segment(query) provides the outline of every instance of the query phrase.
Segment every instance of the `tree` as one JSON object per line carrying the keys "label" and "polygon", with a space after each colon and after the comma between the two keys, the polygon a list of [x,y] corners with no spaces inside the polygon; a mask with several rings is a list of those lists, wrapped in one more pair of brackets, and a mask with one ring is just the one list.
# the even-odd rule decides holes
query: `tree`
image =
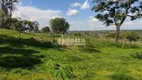
{"label": "tree", "polygon": [[40,31],[39,30],[38,28],[39,24],[37,21],[33,21],[25,20],[23,21],[24,25],[27,29],[28,30],[31,32],[31,31],[36,32]]}
{"label": "tree", "polygon": [[7,21],[5,23],[5,20],[8,20],[8,22],[10,18],[11,20],[12,16],[12,11],[16,10],[15,9],[14,3],[17,3],[19,1],[17,0],[0,0],[1,4],[0,2],[1,9],[5,14],[6,15],[8,16],[5,18],[1,17],[2,19],[1,27],[5,28],[7,26],[11,26],[11,24],[9,23],[7,23]]}
{"label": "tree", "polygon": [[64,18],[55,18],[50,20],[50,25],[53,32],[58,33],[66,33],[69,28],[70,25],[69,24]]}
{"label": "tree", "polygon": [[45,33],[46,33],[50,32],[50,28],[47,26],[43,28],[42,27],[42,32]]}
{"label": "tree", "polygon": [[136,32],[124,32],[124,34],[123,32],[121,36],[123,39],[123,44],[122,48],[124,48],[127,40],[130,42],[135,41],[136,41],[140,38],[139,37]]}
{"label": "tree", "polygon": [[14,3],[17,3],[19,1],[17,0],[1,0],[1,5],[2,9],[5,13],[6,14],[10,16],[11,19],[12,16],[12,11],[16,10],[15,9]]}
{"label": "tree", "polygon": [[7,16],[3,11],[4,10],[0,10],[0,28],[2,28],[3,24],[6,20]]}
{"label": "tree", "polygon": [[19,20],[16,18],[10,18],[12,19],[8,19],[7,18],[6,23],[10,23],[12,25],[8,27],[9,29],[16,30],[17,26],[18,27],[20,26],[16,24],[19,24]]}
{"label": "tree", "polygon": [[31,31],[29,32],[33,31],[32,21],[27,20],[23,20],[23,26],[27,28],[27,30]]}
{"label": "tree", "polygon": [[142,4],[141,0],[93,0],[93,1],[95,4],[95,6],[91,9],[96,12],[97,16],[96,14],[96,18],[103,22],[105,22],[103,23],[107,25],[105,26],[115,25],[116,27],[115,37],[115,41],[118,42],[120,33],[120,28],[126,19],[128,19],[128,16],[132,21],[138,19],[136,18],[141,18],[142,16],[141,11],[142,13]]}
{"label": "tree", "polygon": [[39,28],[38,30],[39,23],[36,21],[34,21],[33,23],[32,21],[33,31],[37,33],[38,31],[39,33]]}

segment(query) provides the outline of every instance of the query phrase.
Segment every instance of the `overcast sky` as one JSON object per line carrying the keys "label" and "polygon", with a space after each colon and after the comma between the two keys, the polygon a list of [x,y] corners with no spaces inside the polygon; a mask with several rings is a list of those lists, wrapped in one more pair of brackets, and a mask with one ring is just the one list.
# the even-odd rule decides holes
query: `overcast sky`
{"label": "overcast sky", "polygon": [[[70,25],[70,30],[104,30],[113,30],[116,28],[113,26],[106,27],[103,23],[99,21],[95,18],[94,19],[95,13],[96,12],[91,11],[91,9],[93,6],[92,0],[21,0],[19,4],[16,4],[16,9],[13,15],[13,17],[22,17],[22,19],[36,20],[37,21],[40,23],[40,30],[42,27],[46,27],[44,26],[49,25],[49,20],[55,17],[64,17],[69,22],[71,26]],[[121,29],[142,29],[142,21],[141,19],[131,22],[128,18],[128,21],[127,19],[123,25],[122,25]]]}

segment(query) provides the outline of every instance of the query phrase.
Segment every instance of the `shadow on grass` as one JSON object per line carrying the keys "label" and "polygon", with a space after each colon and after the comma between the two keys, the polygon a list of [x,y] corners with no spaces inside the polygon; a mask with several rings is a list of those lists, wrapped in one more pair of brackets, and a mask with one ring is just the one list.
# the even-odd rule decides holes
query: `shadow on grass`
{"label": "shadow on grass", "polygon": [[96,53],[100,53],[100,51],[95,47],[91,45],[85,45],[83,46],[79,46],[79,50],[83,52]]}
{"label": "shadow on grass", "polygon": [[0,44],[9,44],[10,46],[17,47],[24,47],[25,45],[28,46],[38,47],[43,48],[54,48],[53,44],[51,42],[47,42],[39,41],[33,38],[25,39],[20,39],[13,37],[5,35],[0,35]]}
{"label": "shadow on grass", "polygon": [[136,80],[136,79],[126,74],[122,73],[116,73],[112,75],[109,77],[113,80]]}
{"label": "shadow on grass", "polygon": [[138,52],[136,53],[131,55],[133,58],[138,59],[142,59],[142,52]]}
{"label": "shadow on grass", "polygon": [[16,49],[8,47],[0,47],[0,54],[19,54],[27,56],[25,55],[31,55],[31,53],[39,53],[39,51],[30,50],[22,49]]}
{"label": "shadow on grass", "polygon": [[27,68],[29,69],[34,67],[35,65],[40,64],[42,63],[41,59],[45,56],[39,55],[37,55],[35,54],[40,52],[33,50],[20,49],[16,49],[8,47],[0,47],[0,66],[7,69],[20,68]]}

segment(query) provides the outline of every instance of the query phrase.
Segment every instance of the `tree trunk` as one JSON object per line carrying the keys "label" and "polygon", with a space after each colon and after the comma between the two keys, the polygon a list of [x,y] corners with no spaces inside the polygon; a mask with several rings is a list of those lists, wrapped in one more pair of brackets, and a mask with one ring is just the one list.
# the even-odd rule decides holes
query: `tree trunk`
{"label": "tree trunk", "polygon": [[119,40],[120,28],[120,26],[116,26],[115,38],[115,42],[118,42]]}
{"label": "tree trunk", "polygon": [[11,24],[12,14],[12,10],[10,10],[9,18],[10,22],[9,24],[8,22],[8,28],[11,28],[12,22]]}

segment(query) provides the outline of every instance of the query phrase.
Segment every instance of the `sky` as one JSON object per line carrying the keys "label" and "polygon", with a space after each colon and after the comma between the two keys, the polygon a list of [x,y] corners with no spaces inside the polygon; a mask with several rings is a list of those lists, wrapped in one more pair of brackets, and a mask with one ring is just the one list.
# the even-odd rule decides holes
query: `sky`
{"label": "sky", "polygon": [[[93,6],[92,0],[19,0],[21,1],[17,4],[16,5],[16,9],[13,13],[13,17],[21,17],[21,19],[27,19],[33,21],[38,21],[40,25],[39,27],[40,29],[46,26],[49,26],[50,28],[49,21],[49,20],[54,18],[57,17],[62,17],[66,19],[69,22],[70,26],[70,30],[115,30],[115,26],[110,26],[106,27],[103,23],[97,20],[94,16],[95,16],[95,12],[91,11],[91,9]],[[142,29],[142,21],[141,19],[133,21],[128,20],[127,19],[123,25],[122,25],[121,29]]]}

